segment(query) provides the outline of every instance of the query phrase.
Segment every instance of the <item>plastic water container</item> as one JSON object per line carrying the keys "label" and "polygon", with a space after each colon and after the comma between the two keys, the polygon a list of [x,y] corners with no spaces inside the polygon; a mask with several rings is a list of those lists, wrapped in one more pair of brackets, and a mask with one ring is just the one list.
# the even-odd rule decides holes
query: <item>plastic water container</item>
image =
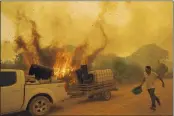
{"label": "plastic water container", "polygon": [[133,88],[132,91],[133,94],[138,95],[142,93],[142,87],[140,86]]}

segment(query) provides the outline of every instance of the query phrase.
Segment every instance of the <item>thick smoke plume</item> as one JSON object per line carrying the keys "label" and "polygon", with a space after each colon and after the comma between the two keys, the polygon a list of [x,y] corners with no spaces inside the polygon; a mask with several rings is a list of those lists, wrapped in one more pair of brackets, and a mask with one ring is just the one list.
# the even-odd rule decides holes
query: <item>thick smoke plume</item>
{"label": "thick smoke plume", "polygon": [[15,41],[17,45],[16,50],[18,51],[20,49],[24,49],[25,51],[29,51],[28,50],[27,46],[25,42],[22,38],[22,36],[18,36],[16,40]]}
{"label": "thick smoke plume", "polygon": [[93,66],[91,66],[94,61],[99,53],[103,51],[105,48],[107,44],[108,38],[105,33],[103,28],[101,24],[100,25],[100,29],[105,40],[104,41],[104,45],[103,45],[99,48],[95,50],[92,54],[87,57],[88,62],[88,66],[91,68]]}
{"label": "thick smoke plume", "polygon": [[99,14],[97,20],[94,24],[94,26],[97,26],[100,30],[102,34],[102,36],[103,36],[105,40],[104,41],[104,45],[103,45],[99,48],[94,51],[91,55],[87,56],[88,65],[91,69],[92,65],[92,64],[96,58],[98,54],[104,50],[107,44],[108,40],[108,38],[104,30],[103,24],[105,24],[104,17],[105,13],[107,13],[107,8],[109,4],[108,2],[104,3],[103,2],[101,12]]}
{"label": "thick smoke plume", "polygon": [[37,63],[36,58],[35,60],[34,55],[32,52],[31,53],[27,47],[27,45],[23,39],[22,36],[18,36],[16,40],[15,41],[17,45],[16,50],[17,51],[21,49],[23,49],[22,58],[23,56],[24,62],[26,65],[27,69],[29,69],[30,65],[34,63]]}
{"label": "thick smoke plume", "polygon": [[[73,72],[80,67],[81,64],[86,64],[91,68],[93,62],[99,53],[103,51],[105,48],[106,47],[108,38],[105,33],[103,26],[100,21],[101,20],[97,20],[94,25],[97,26],[97,24],[99,24],[99,28],[105,40],[104,41],[104,45],[103,45],[99,48],[93,51],[92,54],[88,55],[87,54],[87,50],[88,46],[89,46],[87,42],[76,47],[74,51],[71,53],[67,52],[66,49],[67,48],[55,46],[50,45],[46,47],[42,48],[41,49],[40,41],[42,37],[41,36],[39,33],[36,22],[33,20],[32,20],[24,14],[19,14],[18,12],[18,14],[20,18],[19,23],[22,19],[23,20],[28,24],[30,25],[31,32],[31,36],[30,40],[32,41],[31,44],[26,44],[24,40],[21,36],[17,36],[16,42],[17,46],[17,50],[22,49],[23,51],[24,62],[26,63],[27,67],[29,67],[32,63],[44,65],[56,69],[55,74],[56,74],[61,77],[65,75],[63,74],[61,75],[62,72],[65,73],[67,69],[69,69]],[[98,19],[101,19],[101,15],[99,15]],[[103,15],[104,15],[103,11],[102,14]]]}
{"label": "thick smoke plume", "polygon": [[81,65],[82,61],[83,58],[84,60],[84,55],[86,54],[86,50],[88,46],[88,45],[89,44],[85,43],[81,45],[76,48],[73,55],[72,60],[72,65],[71,63],[72,67],[79,67]]}
{"label": "thick smoke plume", "polygon": [[[32,39],[31,37],[32,43],[32,45],[26,44],[24,40],[20,37],[22,36],[18,36],[15,42],[16,42],[17,46],[17,50],[22,49],[24,50],[24,53],[29,51],[32,53],[27,57],[28,61],[29,59],[38,59],[38,62],[37,63],[43,65],[50,67],[54,67],[53,66],[56,61],[56,54],[59,52],[63,51],[63,48],[59,48],[55,46],[51,45],[48,46],[44,48],[41,48],[40,41],[41,37],[37,29],[37,27],[36,22],[30,19],[26,15],[22,14],[19,14],[18,12],[19,17],[22,17],[22,19],[26,21],[26,23],[30,24],[31,26],[31,31]],[[27,48],[32,48],[32,47],[35,49],[29,49]],[[35,63],[37,62],[32,62],[29,64],[33,63]],[[31,56],[34,56],[34,58],[33,57],[31,58]],[[21,21],[21,18],[20,19],[19,21]],[[32,51],[33,50],[35,51]]]}

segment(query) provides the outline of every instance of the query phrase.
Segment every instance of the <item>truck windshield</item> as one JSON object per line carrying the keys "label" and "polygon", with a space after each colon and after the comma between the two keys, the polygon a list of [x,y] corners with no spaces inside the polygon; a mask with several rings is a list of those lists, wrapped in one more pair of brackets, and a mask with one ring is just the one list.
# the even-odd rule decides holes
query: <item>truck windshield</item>
{"label": "truck windshield", "polygon": [[16,83],[16,72],[0,72],[0,85],[1,87],[6,86],[10,86]]}

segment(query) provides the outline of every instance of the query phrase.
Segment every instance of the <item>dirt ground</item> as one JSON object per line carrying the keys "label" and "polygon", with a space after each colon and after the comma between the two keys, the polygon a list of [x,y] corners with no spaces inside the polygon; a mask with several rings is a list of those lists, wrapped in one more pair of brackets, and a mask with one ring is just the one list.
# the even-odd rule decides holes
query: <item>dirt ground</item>
{"label": "dirt ground", "polygon": [[149,108],[151,104],[150,98],[145,87],[143,88],[144,90],[142,94],[136,96],[131,93],[131,89],[138,85],[135,84],[129,85],[119,87],[119,91],[116,91],[112,92],[112,97],[110,101],[103,101],[98,99],[90,100],[86,99],[88,98],[73,98],[58,104],[57,107],[53,108],[49,115],[172,115],[173,100],[173,88],[172,79],[166,79],[165,82],[165,88],[162,88],[160,80],[156,82],[156,95],[160,97],[162,105],[161,106],[157,106],[157,110],[153,112]]}

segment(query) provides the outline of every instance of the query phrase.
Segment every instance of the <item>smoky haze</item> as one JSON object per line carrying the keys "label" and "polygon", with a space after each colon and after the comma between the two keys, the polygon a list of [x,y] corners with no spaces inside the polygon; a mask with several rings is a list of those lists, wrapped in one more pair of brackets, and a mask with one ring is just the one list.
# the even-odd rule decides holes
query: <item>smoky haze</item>
{"label": "smoky haze", "polygon": [[[40,35],[40,47],[44,47],[50,45],[54,41],[58,41],[60,46],[64,45],[69,44],[76,46],[83,43],[86,37],[89,44],[87,53],[90,55],[97,51],[103,44],[105,38],[103,36],[101,29],[93,26],[98,19],[98,15],[102,12],[104,6],[103,2],[86,2],[78,2],[72,1],[74,2],[2,2],[2,17],[5,17],[1,26],[2,30],[2,39],[15,40],[13,37],[6,36],[8,31],[17,31],[16,22],[16,14],[18,10],[19,10],[36,23],[38,32]],[[127,56],[131,54],[140,47],[147,44],[155,43],[161,47],[169,51],[169,58],[172,59],[172,2],[112,2],[108,2],[107,9],[103,17],[104,21],[103,25],[104,31],[108,38],[106,48],[102,51],[105,53],[113,53],[120,56]],[[30,40],[31,36],[30,38],[32,32],[29,24],[25,22],[21,22],[19,29],[19,32],[27,44]],[[5,30],[5,26],[8,22],[7,19],[11,21],[14,29]],[[5,57],[5,53],[2,53],[2,56]],[[15,32],[8,32],[13,33]]]}

